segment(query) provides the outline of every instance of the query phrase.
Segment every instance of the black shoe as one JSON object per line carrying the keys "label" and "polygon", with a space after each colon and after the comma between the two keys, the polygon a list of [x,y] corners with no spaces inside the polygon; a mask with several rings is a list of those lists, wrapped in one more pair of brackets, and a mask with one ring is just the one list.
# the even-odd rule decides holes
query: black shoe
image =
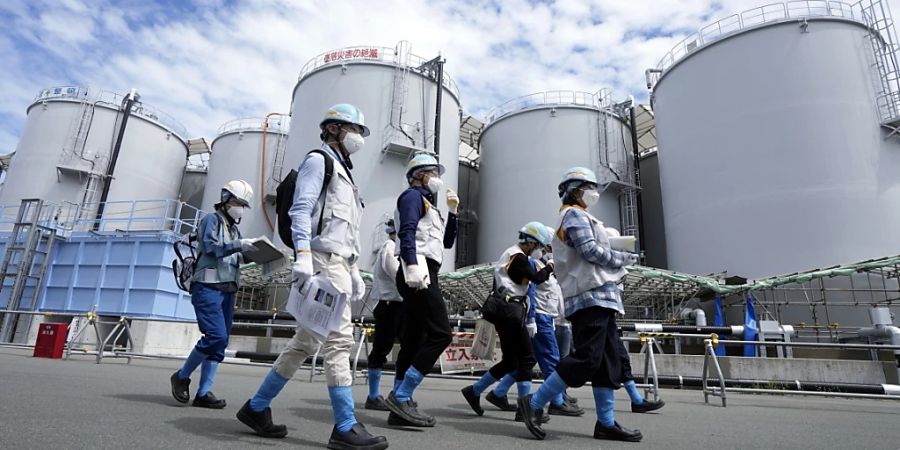
{"label": "black shoe", "polygon": [[574,405],[578,405],[578,399],[573,397],[571,397],[566,393],[564,391],[563,396],[564,402]]}
{"label": "black shoe", "polygon": [[631,408],[633,413],[646,413],[652,411],[657,410],[665,406],[665,402],[662,400],[656,401],[652,401],[644,399],[643,403],[639,404],[631,403]]}
{"label": "black shoe", "polygon": [[249,399],[237,413],[236,416],[240,421],[254,430],[258,436],[269,438],[284,438],[287,434],[287,430],[285,425],[277,425],[272,422],[271,408],[267,407],[261,412],[253,411],[250,406],[250,401]]}
{"label": "black shoe", "polygon": [[326,448],[336,450],[382,450],[388,448],[388,444],[387,439],[383,436],[374,436],[366,430],[362,424],[357,422],[349,431],[343,432],[339,432],[336,427],[333,430]]}
{"label": "black shoe", "polygon": [[426,415],[420,414],[417,410],[416,404],[411,400],[401,402],[396,398],[395,394],[391,392],[385,403],[390,410],[398,416],[411,424],[411,426],[422,427],[433,427],[435,424],[434,418]]}
{"label": "black shoe", "polygon": [[[550,418],[548,414],[543,414],[543,410],[538,411],[539,423],[544,424],[549,422]],[[524,416],[519,408],[516,410],[515,421],[518,422],[524,422]]]}
{"label": "black shoe", "polygon": [[367,397],[364,408],[368,410],[383,411],[390,411],[385,404],[385,401],[383,397],[379,395],[376,399],[371,399]]}
{"label": "black shoe", "polygon": [[616,421],[613,428],[609,428],[602,426],[598,421],[595,425],[594,436],[595,439],[614,440],[632,442],[640,442],[642,439],[642,433],[638,430],[631,430],[624,428]]}
{"label": "black shoe", "polygon": [[583,409],[576,405],[563,402],[562,406],[556,406],[551,403],[548,408],[548,414],[552,415],[556,415],[574,417],[578,417],[583,416],[585,412]]}
{"label": "black shoe", "polygon": [[518,406],[524,416],[524,420],[527,428],[534,437],[540,440],[545,439],[546,433],[541,426],[541,422],[543,411],[541,410],[536,410],[531,406],[532,394],[522,397],[517,400]]}
{"label": "black shoe", "polygon": [[187,404],[190,399],[189,391],[190,379],[180,379],[179,374],[180,371],[176,371],[170,378],[172,394],[176,401],[180,403]]}
{"label": "black shoe", "polygon": [[480,396],[474,392],[474,386],[467,386],[461,390],[462,394],[474,412],[479,416],[483,416],[484,412],[483,408],[480,405]]}
{"label": "black shoe", "polygon": [[226,407],[226,401],[223,399],[218,399],[212,392],[208,392],[203,396],[196,396],[193,401],[192,406],[199,407],[214,409],[222,409]]}
{"label": "black shoe", "polygon": [[490,391],[485,398],[487,401],[503,411],[517,411],[517,407],[509,403],[507,396],[499,396],[495,395],[493,391]]}

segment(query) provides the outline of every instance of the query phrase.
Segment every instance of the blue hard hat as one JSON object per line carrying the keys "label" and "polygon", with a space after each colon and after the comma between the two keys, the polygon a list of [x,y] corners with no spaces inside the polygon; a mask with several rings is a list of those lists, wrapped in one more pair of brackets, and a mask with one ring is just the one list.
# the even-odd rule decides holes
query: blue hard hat
{"label": "blue hard hat", "polygon": [[544,246],[550,245],[552,241],[552,234],[546,226],[539,222],[534,221],[528,223],[519,230],[520,240],[528,239],[529,238],[539,243]]}
{"label": "blue hard hat", "polygon": [[320,129],[324,129],[324,127],[330,123],[346,123],[359,126],[363,130],[361,134],[364,138],[370,134],[369,128],[365,124],[364,115],[356,106],[349,104],[336,104],[331,107],[326,112],[320,124]]}
{"label": "blue hard hat", "polygon": [[583,167],[574,167],[567,170],[564,174],[561,181],[558,186],[558,193],[561,198],[568,190],[569,186],[579,186],[584,183],[590,183],[595,185],[599,184],[596,175],[593,170]]}

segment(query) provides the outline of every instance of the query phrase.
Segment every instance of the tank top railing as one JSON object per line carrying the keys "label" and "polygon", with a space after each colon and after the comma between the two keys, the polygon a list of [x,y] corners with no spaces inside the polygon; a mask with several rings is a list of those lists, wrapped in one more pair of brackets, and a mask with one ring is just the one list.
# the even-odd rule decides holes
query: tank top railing
{"label": "tank top railing", "polygon": [[[249,131],[262,131],[264,123],[264,118],[258,117],[246,117],[231,120],[223,124],[218,128],[217,133],[219,135],[230,132]],[[289,130],[290,117],[286,116],[279,116],[269,120],[268,129],[267,131],[271,133],[287,133]]]}
{"label": "tank top railing", "polygon": [[507,101],[491,110],[486,117],[486,125],[510,113],[540,106],[566,106],[571,105],[588,107],[600,109],[611,106],[611,92],[605,88],[595,93],[576,91],[548,91],[535,93],[515,98]]}
{"label": "tank top railing", "polygon": [[[319,54],[304,65],[299,72],[298,81],[302,79],[312,72],[324,66],[339,65],[346,63],[354,63],[377,62],[391,65],[395,64],[395,49],[390,47],[370,46],[354,46],[333,50]],[[443,85],[450,90],[455,97],[459,98],[459,90],[457,84],[445,71],[443,77]],[[429,60],[409,52],[406,65],[411,68],[416,68],[421,66]]]}
{"label": "tank top railing", "polygon": [[[61,100],[86,101],[116,107],[121,107],[124,96],[114,92],[102,90],[96,90],[81,86],[61,86],[43,89],[35,96],[33,103],[50,100]],[[141,102],[132,107],[132,114],[159,123],[170,130],[183,139],[187,139],[187,130],[181,123],[168,114],[154,107]]]}
{"label": "tank top railing", "polygon": [[740,31],[765,24],[810,18],[829,17],[850,20],[868,25],[860,3],[852,4],[838,1],[811,0],[807,1],[795,1],[765,5],[726,17],[718,21],[708,25],[689,35],[672,49],[664,55],[651,75],[650,84],[655,84],[663,72],[692,52],[704,46],[717,41],[722,38]]}

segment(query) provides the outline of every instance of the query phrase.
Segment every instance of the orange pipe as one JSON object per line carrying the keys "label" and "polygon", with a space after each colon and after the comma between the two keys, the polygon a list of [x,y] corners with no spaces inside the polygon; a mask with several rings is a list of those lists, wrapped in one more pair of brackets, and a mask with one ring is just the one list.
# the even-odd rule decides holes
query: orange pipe
{"label": "orange pipe", "polygon": [[269,118],[273,116],[289,116],[286,114],[273,112],[266,115],[263,123],[262,134],[262,147],[261,156],[260,179],[260,205],[266,222],[270,230],[274,232],[274,225],[268,214],[265,201],[266,177],[266,141]]}

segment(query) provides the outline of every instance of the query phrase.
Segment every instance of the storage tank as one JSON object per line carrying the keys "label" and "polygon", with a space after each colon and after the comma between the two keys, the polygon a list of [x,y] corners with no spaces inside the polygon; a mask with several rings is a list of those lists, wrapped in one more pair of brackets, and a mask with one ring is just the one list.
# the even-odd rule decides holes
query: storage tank
{"label": "storage tank", "polygon": [[[659,164],[669,269],[698,274],[721,272],[753,279],[895,254],[900,245],[900,142],[897,135],[880,124],[896,124],[896,87],[879,67],[895,64],[893,50],[881,55],[877,64],[872,48],[892,43],[891,18],[879,16],[882,2],[866,2],[865,10],[844,3],[824,2],[795,2],[771,5],[728,17],[692,35],[663,58],[651,79],[659,145]],[[888,28],[870,33],[869,25]]]}
{"label": "storage tank", "polygon": [[[0,205],[14,207],[23,199],[36,198],[59,204],[68,204],[73,212],[71,219],[80,219],[79,226],[90,228],[97,209],[120,124],[123,118],[123,96],[110,92],[74,86],[43,89],[27,109],[27,119],[0,196]],[[141,220],[148,218],[163,217],[176,206],[188,151],[184,128],[168,115],[148,105],[138,102],[131,108],[108,193],[103,230],[126,229],[160,229],[172,226],[161,220]]]}
{"label": "storage tank", "polygon": [[[248,181],[254,189],[254,198],[252,208],[244,213],[240,226],[242,235],[246,237],[272,236],[276,219],[274,207],[274,194],[276,185],[272,180],[273,169],[279,150],[283,155],[287,139],[288,121],[286,117],[274,116],[269,118],[267,130],[263,134],[264,118],[251,118],[235,119],[224,124],[219,128],[217,137],[212,141],[208,172],[203,197],[202,210],[213,211],[213,205],[220,201],[221,189],[229,180],[240,179]],[[265,149],[262,145],[265,137]],[[265,209],[261,206],[265,202]]]}
{"label": "storage tank", "polygon": [[481,135],[480,190],[480,204],[477,257],[482,262],[494,262],[503,250],[515,242],[518,230],[527,222],[536,220],[553,227],[558,226],[558,213],[561,203],[556,190],[559,182],[566,169],[576,166],[592,168],[606,188],[591,212],[607,225],[622,229],[623,225],[620,210],[620,196],[633,187],[633,148],[631,134],[623,115],[614,112],[606,90],[596,94],[568,91],[553,91],[529,95],[509,101],[491,111]]}
{"label": "storage tank", "polygon": [[[360,266],[362,270],[371,271],[375,253],[385,237],[380,224],[395,211],[397,197],[407,186],[405,178],[406,164],[414,153],[420,151],[434,152],[439,142],[439,159],[448,169],[443,177],[446,187],[458,190],[458,169],[460,110],[459,95],[455,84],[445,72],[438,78],[437,65],[409,52],[409,43],[402,42],[395,48],[368,46],[345,48],[324,53],[311,60],[302,68],[293,93],[290,134],[284,157],[284,169],[275,173],[280,177],[297,167],[308,152],[321,146],[319,124],[328,108],[336,103],[350,103],[360,108],[371,131],[362,149],[352,157],[354,177],[365,205],[361,228],[363,252]],[[452,270],[455,265],[455,248],[445,252],[442,271]],[[440,110],[440,139],[435,139],[435,117]],[[441,79],[441,106],[436,108],[438,89],[436,79]],[[438,206],[446,218],[445,196],[441,195]]]}

